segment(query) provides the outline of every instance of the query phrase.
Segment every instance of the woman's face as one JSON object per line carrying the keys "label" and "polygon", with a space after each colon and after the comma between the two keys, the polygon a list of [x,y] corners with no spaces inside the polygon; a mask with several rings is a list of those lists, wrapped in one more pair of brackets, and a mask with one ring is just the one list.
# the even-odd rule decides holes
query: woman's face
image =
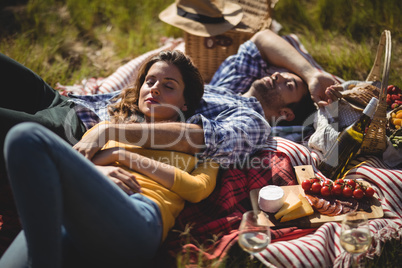
{"label": "woman's face", "polygon": [[181,111],[186,111],[187,107],[185,103],[184,94],[184,89],[185,87],[182,76],[179,70],[175,65],[160,61],[152,65],[147,74],[144,82],[140,90],[138,106],[140,110],[144,115],[147,122],[173,121],[177,121],[179,115]]}

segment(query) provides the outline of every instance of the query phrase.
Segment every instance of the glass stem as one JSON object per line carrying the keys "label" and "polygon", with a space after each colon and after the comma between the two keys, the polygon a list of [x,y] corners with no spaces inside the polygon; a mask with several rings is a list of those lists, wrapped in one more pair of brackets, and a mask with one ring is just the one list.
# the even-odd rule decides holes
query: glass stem
{"label": "glass stem", "polygon": [[361,258],[363,254],[352,254],[352,263],[351,267],[354,268],[358,268],[363,267],[359,264],[361,264],[360,261],[361,263]]}

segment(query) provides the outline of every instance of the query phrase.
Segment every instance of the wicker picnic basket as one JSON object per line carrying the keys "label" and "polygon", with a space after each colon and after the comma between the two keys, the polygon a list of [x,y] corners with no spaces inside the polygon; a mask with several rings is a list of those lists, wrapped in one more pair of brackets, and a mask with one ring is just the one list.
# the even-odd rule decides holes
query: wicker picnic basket
{"label": "wicker picnic basket", "polygon": [[273,9],[278,0],[229,0],[232,2],[239,4],[243,9],[243,19],[236,27],[220,35],[208,37],[203,37],[184,32],[185,49],[187,56],[188,54],[200,71],[206,83],[210,82],[214,74],[220,65],[227,57],[236,53],[240,45],[251,38],[253,34],[260,30],[269,28],[272,22],[273,13]]}
{"label": "wicker picnic basket", "polygon": [[[377,50],[377,52],[373,66],[366,80],[367,81],[381,81],[381,84],[379,96],[379,100],[375,114],[365,136],[361,149],[361,153],[368,154],[380,154],[384,152],[387,146],[386,125],[387,127],[387,106],[386,99],[391,57],[391,35],[390,31],[386,30],[382,33]],[[382,64],[382,57],[384,56],[383,67]],[[381,75],[381,65],[382,67],[382,78]]]}

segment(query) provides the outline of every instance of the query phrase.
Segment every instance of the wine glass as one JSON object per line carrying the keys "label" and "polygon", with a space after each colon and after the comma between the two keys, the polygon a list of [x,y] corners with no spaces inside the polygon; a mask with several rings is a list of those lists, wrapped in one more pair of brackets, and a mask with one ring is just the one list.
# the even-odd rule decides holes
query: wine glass
{"label": "wine glass", "polygon": [[359,256],[368,250],[371,244],[372,238],[370,231],[367,217],[365,213],[361,212],[350,212],[344,216],[342,223],[341,229],[340,240],[341,246],[348,252],[352,255],[352,267],[359,267]]}
{"label": "wine glass", "polygon": [[252,254],[250,258],[253,258],[254,254],[260,252],[267,247],[271,240],[270,230],[268,218],[263,212],[258,211],[246,211],[243,215],[239,229],[239,237],[238,242],[242,249]]}

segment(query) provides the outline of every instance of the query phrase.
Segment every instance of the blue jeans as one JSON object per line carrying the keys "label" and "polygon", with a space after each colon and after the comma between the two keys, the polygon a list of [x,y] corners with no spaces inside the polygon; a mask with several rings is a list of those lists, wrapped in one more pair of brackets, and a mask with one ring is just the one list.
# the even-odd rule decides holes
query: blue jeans
{"label": "blue jeans", "polygon": [[[61,267],[64,262],[80,263],[86,261],[93,267],[140,267],[155,255],[161,242],[162,232],[162,225],[159,207],[154,202],[140,194],[128,195],[96,169],[93,164],[55,134],[36,123],[23,123],[13,128],[6,137],[5,150],[6,165],[17,208],[21,219],[23,230],[3,256],[0,262],[0,267],[48,267],[52,268]],[[20,259],[24,254],[28,256],[25,264]]]}

